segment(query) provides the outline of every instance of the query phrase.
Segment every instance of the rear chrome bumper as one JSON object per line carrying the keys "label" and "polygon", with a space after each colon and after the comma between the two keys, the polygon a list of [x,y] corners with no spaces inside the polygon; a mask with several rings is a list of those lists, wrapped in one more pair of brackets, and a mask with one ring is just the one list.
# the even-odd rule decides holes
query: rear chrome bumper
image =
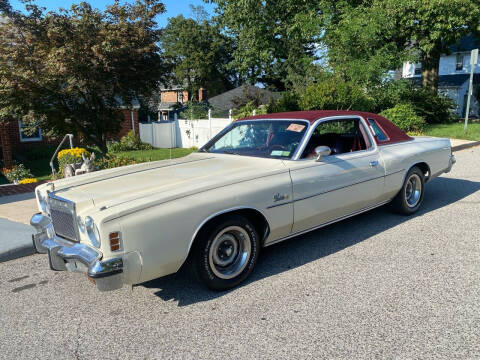
{"label": "rear chrome bumper", "polygon": [[445,173],[446,173],[450,172],[453,166],[456,162],[455,156],[452,154],[451,156],[450,154],[449,164],[446,170],[445,169]]}
{"label": "rear chrome bumper", "polygon": [[32,235],[33,246],[36,252],[48,254],[50,266],[52,270],[60,271],[81,272],[85,273],[93,280],[100,291],[106,291],[118,289],[123,286],[123,258],[119,257],[102,261],[103,254],[98,250],[92,247],[82,243],[76,243],[66,240],[55,235],[50,218],[40,213],[37,213],[31,217],[30,224],[35,228],[36,233]]}

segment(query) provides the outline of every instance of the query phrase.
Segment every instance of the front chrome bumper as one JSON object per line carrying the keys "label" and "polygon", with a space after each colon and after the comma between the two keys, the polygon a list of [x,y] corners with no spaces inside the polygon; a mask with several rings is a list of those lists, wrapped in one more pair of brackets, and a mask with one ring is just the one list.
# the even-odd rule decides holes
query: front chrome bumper
{"label": "front chrome bumper", "polygon": [[33,246],[36,252],[48,254],[50,266],[52,270],[62,271],[81,272],[85,273],[93,280],[100,291],[106,291],[118,289],[123,286],[123,261],[122,257],[105,260],[101,260],[103,255],[99,250],[82,243],[75,243],[56,236],[51,222],[50,218],[40,213],[37,213],[31,217],[30,224],[35,228],[36,233],[32,235]]}

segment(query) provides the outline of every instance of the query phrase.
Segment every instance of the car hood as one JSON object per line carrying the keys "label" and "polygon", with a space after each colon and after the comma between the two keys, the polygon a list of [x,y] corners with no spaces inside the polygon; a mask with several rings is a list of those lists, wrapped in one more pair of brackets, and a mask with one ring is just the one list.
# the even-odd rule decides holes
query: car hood
{"label": "car hood", "polygon": [[180,159],[157,161],[100,171],[71,178],[55,181],[53,186],[55,195],[75,202],[79,212],[90,207],[110,208],[123,203],[144,198],[146,203],[151,199],[157,201],[164,199],[166,201],[222,186],[267,175],[271,173],[288,171],[282,160],[258,158],[224,154],[194,153]]}

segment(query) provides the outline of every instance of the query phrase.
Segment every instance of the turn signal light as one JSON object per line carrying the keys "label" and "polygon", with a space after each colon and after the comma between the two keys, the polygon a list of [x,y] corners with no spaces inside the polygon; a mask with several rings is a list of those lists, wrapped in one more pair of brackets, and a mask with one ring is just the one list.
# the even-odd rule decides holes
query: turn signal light
{"label": "turn signal light", "polygon": [[111,251],[116,251],[120,250],[120,232],[113,232],[109,234],[110,245]]}

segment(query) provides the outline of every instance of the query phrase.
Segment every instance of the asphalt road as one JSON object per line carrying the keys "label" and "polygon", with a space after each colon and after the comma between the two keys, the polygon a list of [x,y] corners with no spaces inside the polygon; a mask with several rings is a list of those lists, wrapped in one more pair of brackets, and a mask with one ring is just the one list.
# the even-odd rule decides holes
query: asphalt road
{"label": "asphalt road", "polygon": [[0,357],[7,359],[55,359],[59,358],[102,359],[281,359],[307,358],[350,359],[354,358],[423,359],[480,359],[480,148],[457,152],[457,163],[452,172],[428,184],[423,209],[414,217],[397,216],[381,208],[264,250],[257,268],[247,284],[228,292],[212,293],[182,275],[166,277],[139,286],[110,293],[99,293],[82,275],[49,271],[45,255],[36,255],[0,264]]}

